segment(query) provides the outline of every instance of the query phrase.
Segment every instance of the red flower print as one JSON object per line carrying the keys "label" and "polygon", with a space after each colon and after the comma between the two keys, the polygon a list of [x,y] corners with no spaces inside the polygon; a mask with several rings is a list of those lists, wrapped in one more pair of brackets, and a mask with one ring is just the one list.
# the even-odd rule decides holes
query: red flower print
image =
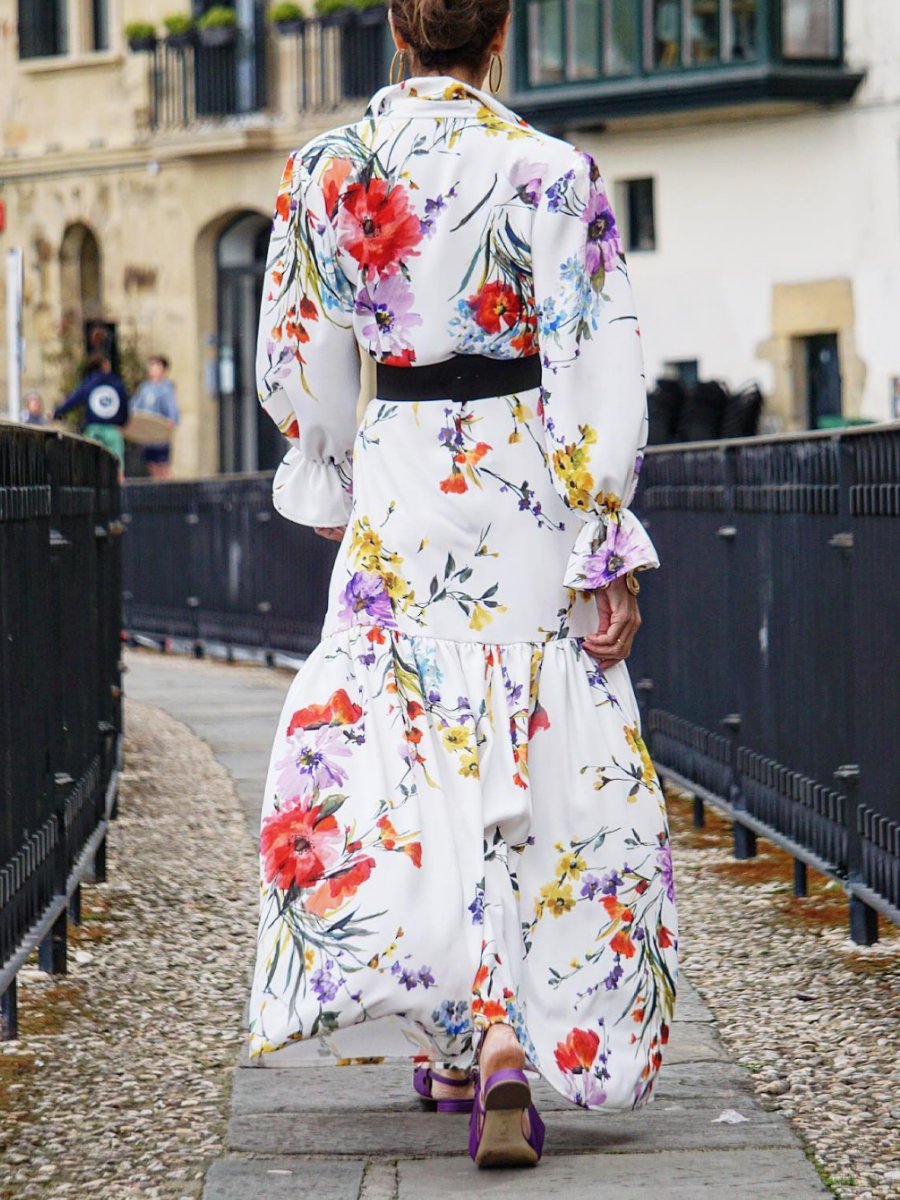
{"label": "red flower print", "polygon": [[460,471],[454,470],[451,475],[440,482],[440,488],[443,493],[456,493],[460,494],[468,491],[468,484]]}
{"label": "red flower print", "polygon": [[305,297],[300,300],[300,314],[303,318],[315,321],[318,320],[318,311],[314,303]]}
{"label": "red flower print", "polygon": [[614,952],[622,954],[627,958],[631,957],[635,954],[636,950],[634,943],[626,930],[619,930],[612,938],[610,942],[610,947]]}
{"label": "red flower print", "polygon": [[322,188],[326,211],[329,218],[333,219],[340,197],[340,192],[352,168],[351,162],[346,159],[333,159],[322,177]]}
{"label": "red flower print", "polygon": [[660,1042],[664,1045],[668,1043],[669,1035],[669,1028],[666,1023],[662,1023],[660,1027]]}
{"label": "red flower print", "polygon": [[276,209],[275,207],[276,216],[285,221],[289,220],[290,212],[291,199],[289,190],[279,191],[276,200]]}
{"label": "red flower print", "polygon": [[506,1006],[495,1000],[484,1001],[479,998],[475,998],[472,1004],[472,1010],[474,1014],[482,1016],[489,1022],[500,1021],[507,1017],[507,1013]]}
{"label": "red flower print", "polygon": [[546,710],[537,702],[535,708],[530,716],[528,727],[528,737],[532,738],[538,730],[546,729],[550,729],[550,721]]}
{"label": "red flower print", "polygon": [[268,817],[263,824],[260,837],[260,851],[264,860],[266,880],[285,890],[293,885],[299,888],[309,887],[320,880],[324,874],[339,858],[343,842],[343,835],[333,815],[320,819],[322,806],[307,807],[301,804],[293,804]]}
{"label": "red flower print", "polygon": [[344,900],[352,897],[363,883],[367,881],[376,865],[373,858],[365,856],[352,862],[344,869],[324,881],[307,901],[305,907],[307,912],[319,916],[323,916],[339,907]]}
{"label": "red flower print", "polygon": [[557,1044],[554,1054],[558,1066],[561,1071],[588,1071],[592,1067],[599,1048],[600,1040],[597,1032],[575,1028],[568,1035],[565,1041]]}
{"label": "red flower print", "polygon": [[407,192],[401,185],[390,189],[388,181],[374,178],[367,187],[356,182],[347,188],[338,217],[339,244],[366,270],[370,269],[383,274],[390,274],[404,257],[408,257],[422,238],[420,219],[410,208]]}
{"label": "red flower print", "polygon": [[354,724],[360,720],[363,714],[362,707],[352,703],[345,689],[336,690],[325,705],[311,705],[294,713],[287,731],[288,738],[297,730],[319,728],[326,725],[339,725]]}
{"label": "red flower print", "polygon": [[415,350],[409,348],[405,348],[398,354],[391,354],[385,355],[382,361],[387,365],[402,367],[409,367],[415,364],[416,358]]}
{"label": "red flower print", "polygon": [[300,435],[299,423],[297,419],[293,418],[287,428],[283,430],[284,436],[290,439],[299,439]]}
{"label": "red flower print", "polygon": [[468,303],[473,312],[476,323],[489,334],[500,333],[504,323],[507,329],[516,324],[520,311],[520,301],[513,289],[508,285],[496,281],[485,285],[480,292],[468,299]]}
{"label": "red flower print", "polygon": [[421,868],[422,858],[422,850],[421,843],[417,842],[413,842],[406,845],[401,848],[402,852],[408,855],[416,868]]}
{"label": "red flower print", "polygon": [[657,940],[659,948],[667,948],[673,945],[670,932],[664,925],[660,925],[657,930]]}

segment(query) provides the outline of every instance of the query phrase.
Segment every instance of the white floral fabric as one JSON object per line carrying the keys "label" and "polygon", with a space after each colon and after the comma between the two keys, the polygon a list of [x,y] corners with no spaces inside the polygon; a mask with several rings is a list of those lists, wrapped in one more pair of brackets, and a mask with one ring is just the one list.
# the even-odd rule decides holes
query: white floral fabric
{"label": "white floral fabric", "polygon": [[[288,158],[277,200],[260,323],[258,366],[260,401],[291,443],[273,486],[275,508],[302,525],[346,526],[332,578],[322,642],[294,677],[275,736],[260,829],[260,925],[250,1011],[250,1054],[271,1061],[407,1056],[468,1065],[480,1030],[496,1020],[513,1024],[535,1067],[569,1100],[589,1108],[635,1108],[650,1100],[668,1036],[677,982],[677,918],[666,812],[625,663],[602,672],[581,645],[598,624],[593,592],[624,572],[659,566],[653,543],[630,509],[646,441],[647,412],[638,323],[616,223],[599,171],[591,157],[528,126],[493,98],[447,77],[428,77],[381,90],[361,121],[320,136]],[[473,401],[369,402],[358,422],[359,354],[409,369],[464,353],[509,358],[541,354],[542,387]]]}

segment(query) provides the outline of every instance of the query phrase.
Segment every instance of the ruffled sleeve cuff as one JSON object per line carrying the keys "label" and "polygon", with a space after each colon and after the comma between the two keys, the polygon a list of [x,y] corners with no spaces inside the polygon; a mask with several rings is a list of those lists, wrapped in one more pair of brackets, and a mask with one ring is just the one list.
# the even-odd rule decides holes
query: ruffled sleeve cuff
{"label": "ruffled sleeve cuff", "polygon": [[637,517],[629,509],[621,509],[615,515],[593,516],[582,526],[568,561],[564,581],[565,586],[581,590],[593,590],[608,585],[611,581],[629,571],[659,567],[659,560],[653,543]]}
{"label": "ruffled sleeve cuff", "polygon": [[349,463],[339,464],[333,460],[319,461],[304,459],[299,449],[292,446],[275,472],[273,487],[273,503],[276,511],[289,520],[306,526],[328,528],[346,525],[351,511],[350,472]]}

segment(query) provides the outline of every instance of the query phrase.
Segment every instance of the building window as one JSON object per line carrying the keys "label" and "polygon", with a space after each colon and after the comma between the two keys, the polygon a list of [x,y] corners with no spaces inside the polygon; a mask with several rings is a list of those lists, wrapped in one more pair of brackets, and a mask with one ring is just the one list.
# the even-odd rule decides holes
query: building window
{"label": "building window", "polygon": [[732,60],[739,61],[754,60],[757,56],[758,16],[759,0],[729,0],[725,11],[726,19],[728,23],[725,44],[727,55]]}
{"label": "building window", "polygon": [[720,0],[691,0],[690,6],[688,46],[690,64],[702,65],[719,61],[721,45]]}
{"label": "building window", "polygon": [[23,59],[65,55],[68,51],[68,41],[67,0],[19,0],[18,21],[19,57]]}
{"label": "building window", "polygon": [[681,0],[651,0],[651,21],[650,25],[651,63],[654,69],[668,69],[679,66],[680,61],[681,29]]}
{"label": "building window", "polygon": [[652,251],[656,249],[656,235],[654,193],[654,181],[651,177],[621,181],[618,186],[617,220],[622,234],[625,251]]}
{"label": "building window", "polygon": [[612,76],[635,74],[638,70],[640,65],[639,22],[639,9],[633,0],[606,0],[605,9],[605,73]]}
{"label": "building window", "polygon": [[838,55],[837,37],[838,31],[838,0],[784,0],[782,23],[782,47],[785,58],[806,58],[834,60]]}
{"label": "building window", "polygon": [[109,0],[91,0],[91,37],[92,49],[96,51],[105,51],[110,49],[110,39]]}
{"label": "building window", "polygon": [[18,0],[19,57],[23,60],[45,57],[55,57],[108,51],[111,47],[111,22],[110,11],[112,0]]}

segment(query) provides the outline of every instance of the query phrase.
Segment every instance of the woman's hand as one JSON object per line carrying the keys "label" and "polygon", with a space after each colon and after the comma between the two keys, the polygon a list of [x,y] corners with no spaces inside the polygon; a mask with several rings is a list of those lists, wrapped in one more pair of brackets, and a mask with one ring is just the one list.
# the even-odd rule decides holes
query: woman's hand
{"label": "woman's hand", "polygon": [[641,624],[641,618],[636,597],[628,590],[624,577],[620,576],[605,587],[596,589],[594,593],[598,611],[599,620],[597,632],[584,638],[583,645],[588,654],[597,661],[601,669],[605,669],[627,658],[631,652],[633,640]]}
{"label": "woman's hand", "polygon": [[342,540],[347,526],[340,526],[338,527],[314,527],[314,532],[319,535],[327,539],[338,541]]}

